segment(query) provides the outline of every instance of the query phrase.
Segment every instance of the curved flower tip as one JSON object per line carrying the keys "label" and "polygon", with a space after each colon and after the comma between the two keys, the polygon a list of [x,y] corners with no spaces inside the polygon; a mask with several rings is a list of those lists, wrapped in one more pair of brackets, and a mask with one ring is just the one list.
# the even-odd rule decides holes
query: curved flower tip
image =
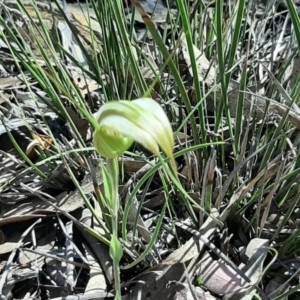
{"label": "curved flower tip", "polygon": [[173,166],[175,166],[173,154],[174,139],[171,125],[165,113],[160,105],[155,101],[149,98],[141,98],[133,101],[119,101],[109,102],[103,105],[97,114],[97,121],[99,126],[94,135],[94,144],[99,154],[107,158],[114,158],[126,151],[132,144],[134,140],[139,143],[154,154],[159,155],[159,147],[171,160]]}

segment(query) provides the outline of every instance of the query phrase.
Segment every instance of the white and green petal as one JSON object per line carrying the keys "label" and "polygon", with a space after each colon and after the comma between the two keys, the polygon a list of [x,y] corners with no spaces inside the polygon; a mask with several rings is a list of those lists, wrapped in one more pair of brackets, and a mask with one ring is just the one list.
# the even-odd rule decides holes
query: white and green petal
{"label": "white and green petal", "polygon": [[95,134],[94,140],[95,146],[100,155],[109,158],[114,158],[121,154],[129,148],[134,140],[139,143],[148,150],[159,156],[159,147],[174,163],[173,152],[174,139],[171,125],[165,113],[160,105],[154,100],[147,98],[142,98],[131,101],[119,101],[109,102],[103,105],[97,114],[96,118],[99,126]]}

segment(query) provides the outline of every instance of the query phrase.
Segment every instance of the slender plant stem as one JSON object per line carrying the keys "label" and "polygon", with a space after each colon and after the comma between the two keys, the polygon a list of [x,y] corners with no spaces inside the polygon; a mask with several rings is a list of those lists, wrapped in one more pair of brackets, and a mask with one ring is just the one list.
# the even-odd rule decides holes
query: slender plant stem
{"label": "slender plant stem", "polygon": [[111,176],[112,181],[111,192],[111,201],[112,213],[111,217],[113,221],[113,234],[119,235],[118,234],[118,220],[119,200],[118,190],[119,178],[119,173],[118,162],[117,158],[107,159],[107,168]]}
{"label": "slender plant stem", "polygon": [[[111,192],[111,204],[112,212],[111,210],[112,229],[112,233],[116,240],[118,239],[118,222],[119,200],[118,188],[119,184],[119,173],[118,160],[117,158],[107,159],[107,167],[112,179]],[[119,259],[116,257],[112,257],[113,261],[114,280],[115,290],[116,291],[115,300],[121,300],[121,291],[120,274]],[[113,247],[112,242],[110,247]],[[115,252],[111,251],[111,254]]]}

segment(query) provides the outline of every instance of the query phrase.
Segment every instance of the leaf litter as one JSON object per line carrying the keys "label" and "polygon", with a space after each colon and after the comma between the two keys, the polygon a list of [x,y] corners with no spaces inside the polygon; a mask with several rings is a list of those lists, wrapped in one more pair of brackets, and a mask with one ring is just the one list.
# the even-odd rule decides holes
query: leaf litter
{"label": "leaf litter", "polygon": [[[24,69],[22,74],[6,71],[15,68],[15,60],[4,41],[0,39],[1,74],[0,87],[1,113],[0,137],[1,227],[1,242],[0,247],[1,263],[0,293],[2,298],[9,299],[31,297],[46,299],[74,299],[113,299],[110,290],[113,286],[112,264],[107,246],[88,233],[85,228],[92,227],[103,235],[87,208],[82,193],[95,204],[98,214],[102,214],[100,207],[96,207],[94,194],[102,184],[101,170],[97,167],[92,169],[76,154],[64,156],[65,162],[58,157],[51,160],[51,166],[39,160],[41,153],[53,154],[50,130],[57,140],[64,135],[59,144],[62,150],[71,151],[82,148],[80,141],[76,141],[72,132],[65,124],[60,124],[58,116],[51,108],[50,99]],[[182,238],[182,246],[174,245],[174,236],[178,234],[171,225],[165,232],[171,244],[163,245],[157,243],[147,259],[148,269],[134,277],[123,281],[124,289],[130,292],[129,299],[143,299],[147,294],[147,299],[249,299],[249,289],[258,291],[263,299],[272,299],[289,289],[281,277],[270,277],[265,289],[260,284],[264,271],[269,239],[245,238],[240,232],[240,240],[235,240],[230,248],[245,255],[244,263],[232,262],[230,257],[221,257],[220,252],[213,253],[212,249],[219,249],[213,243],[219,230],[212,219],[207,218],[198,229],[205,242],[189,226],[183,225],[190,220],[177,222],[180,230],[191,237]],[[286,57],[292,57],[291,67],[297,63],[292,54],[295,48],[294,40],[289,38],[293,33],[287,19],[280,16],[273,33],[278,41],[274,50],[270,37],[270,25],[262,18],[257,18],[254,25],[256,37],[248,55],[252,61],[246,65],[250,76],[248,90],[243,92],[247,97],[245,114],[263,116],[268,102],[275,107],[267,112],[284,117],[287,113],[289,121],[298,128],[298,107],[290,108],[291,100],[285,95],[285,103],[279,103],[265,97],[265,87],[269,83],[274,84],[278,93],[282,93],[281,86],[272,75],[272,65],[280,62]],[[256,227],[262,236],[279,226],[283,227],[279,234],[294,234],[298,231],[291,223],[289,228],[280,219],[281,209],[272,205],[271,200],[283,179],[288,176],[287,170],[296,162],[293,153],[278,170],[277,160],[269,163],[265,169],[239,188],[233,195],[220,216],[220,220],[226,221],[231,208],[255,188],[256,184],[261,185],[277,176],[273,190],[269,191],[269,202],[264,202],[255,209],[265,210],[264,221]],[[145,214],[165,202],[164,190],[158,188],[149,193],[148,200],[141,205],[145,211],[140,211],[139,201],[135,200],[130,212],[129,223],[138,223],[139,248],[124,243],[126,253],[136,258],[151,239],[151,233],[157,217]],[[49,21],[49,31],[56,29],[60,34],[64,50],[89,69],[89,62],[59,11],[55,9],[56,23],[53,23],[53,11],[48,4],[36,2],[43,19]],[[1,10],[9,22],[15,16],[18,32],[23,35],[37,57],[40,66],[46,69],[46,64],[35,48],[31,35],[39,36],[37,31],[33,32],[28,19],[13,0],[5,0],[0,3]],[[216,97],[208,99],[208,110],[213,111],[222,95],[216,80],[218,76],[216,61],[207,59],[205,53],[193,45],[199,69],[200,79],[208,89],[216,89]],[[101,85],[87,76],[69,60],[66,66],[67,71],[83,97],[92,98],[96,95],[94,112],[102,102]],[[131,159],[120,163],[129,179],[121,189],[121,198],[125,200],[149,168],[148,164]],[[92,43],[86,19],[80,6],[68,3],[68,15],[88,53]],[[199,174],[193,168],[193,157],[183,159],[181,175],[186,179],[186,185],[195,198],[200,198]],[[229,84],[230,115],[235,116],[238,97],[240,92],[241,68]],[[90,138],[88,122],[72,107],[65,107],[86,143]],[[187,83],[191,80],[190,59],[183,34],[177,56],[181,57],[182,73]],[[205,172],[206,183],[201,195],[204,199],[214,179],[213,173],[216,169],[215,160],[212,156],[210,167]],[[279,260],[271,267],[289,271],[294,276],[298,259],[292,262]],[[147,47],[143,44],[143,51],[150,57],[154,70],[159,70],[160,63],[154,52],[155,44]],[[227,183],[220,178],[216,201],[218,209],[223,206]],[[12,138],[19,144],[27,157],[37,162],[29,166],[14,148]],[[101,41],[103,32],[90,9],[91,25]],[[66,165],[70,166],[81,186],[81,191],[75,189]],[[283,78],[297,78],[299,69],[288,67]],[[30,1],[22,1],[32,18],[37,22],[37,17]],[[190,143],[188,135],[184,134],[177,146],[184,149]],[[167,73],[161,75],[170,94],[174,92]],[[153,71],[144,66],[143,73],[151,84]],[[237,267],[249,280],[248,284],[237,272]],[[38,117],[42,114],[48,116],[47,125]],[[241,168],[248,168],[252,162],[250,158],[247,163],[241,164]],[[166,26],[158,14],[157,21],[161,27]],[[263,13],[265,8],[259,4],[257,14]],[[260,154],[261,149],[252,152],[253,158]],[[212,215],[219,218],[219,212],[212,209]],[[92,176],[97,176],[97,188],[93,181]],[[108,76],[103,76],[103,84],[107,84]],[[280,258],[285,259],[285,252],[279,252]],[[32,91],[28,90],[24,77],[31,87]],[[205,290],[193,284],[198,281]],[[161,90],[156,90],[155,96],[159,97]],[[298,220],[298,211],[292,219]],[[197,102],[192,91],[191,99]],[[241,61],[245,58],[241,50]],[[208,260],[203,268],[205,256]],[[18,48],[11,40],[11,46]],[[132,242],[137,240],[132,234]],[[272,215],[278,223],[271,220]],[[234,179],[235,173],[228,182]]]}

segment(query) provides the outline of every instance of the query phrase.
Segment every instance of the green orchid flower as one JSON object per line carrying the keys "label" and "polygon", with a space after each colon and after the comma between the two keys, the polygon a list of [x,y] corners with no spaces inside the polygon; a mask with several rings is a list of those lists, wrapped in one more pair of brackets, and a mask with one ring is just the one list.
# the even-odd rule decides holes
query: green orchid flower
{"label": "green orchid flower", "polygon": [[96,117],[99,126],[95,132],[94,141],[95,147],[101,156],[108,158],[114,158],[124,153],[132,144],[135,141],[139,143],[145,148],[158,156],[160,155],[160,148],[170,159],[173,166],[175,166],[173,155],[174,138],[171,125],[165,113],[160,105],[156,101],[149,98],[142,98],[132,101],[119,101],[109,102],[102,106]]}

